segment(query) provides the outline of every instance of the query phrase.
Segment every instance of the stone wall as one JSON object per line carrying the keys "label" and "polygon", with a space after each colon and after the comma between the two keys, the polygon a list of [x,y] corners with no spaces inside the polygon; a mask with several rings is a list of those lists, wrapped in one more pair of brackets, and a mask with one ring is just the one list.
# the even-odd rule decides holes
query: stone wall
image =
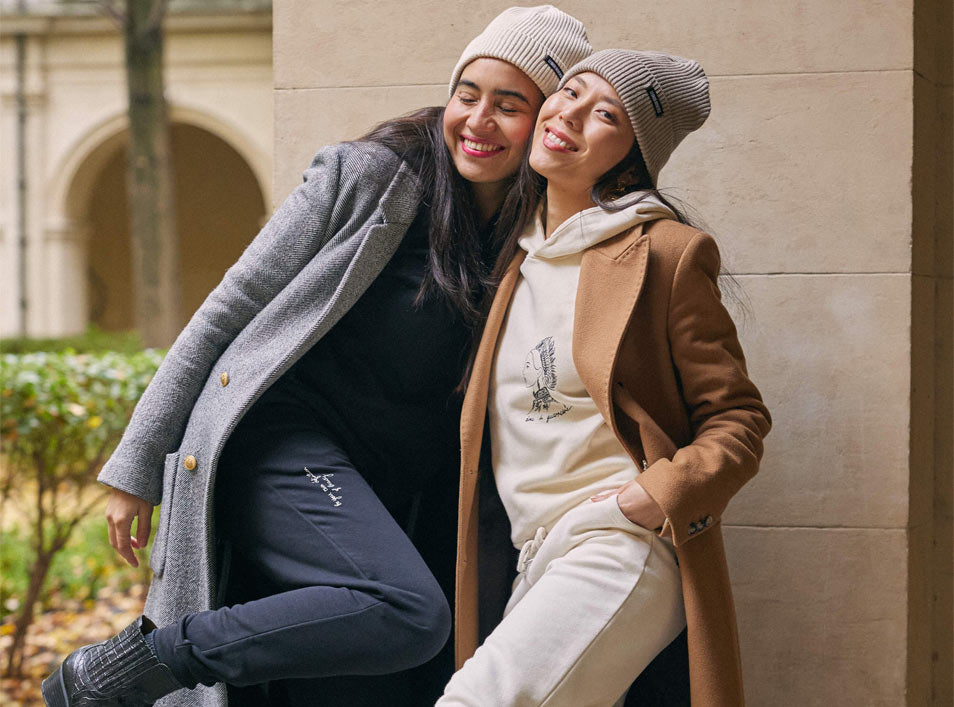
{"label": "stone wall", "polygon": [[[738,607],[748,703],[755,705],[951,705],[952,484],[952,365],[951,9],[945,0],[868,0],[775,2],[678,0],[656,4],[574,0],[559,5],[586,23],[593,46],[658,49],[699,59],[711,77],[712,116],[704,128],[687,139],[663,174],[662,183],[695,207],[721,244],[727,264],[741,285],[748,312],[735,306],[751,371],[775,417],[760,475],[737,496],[726,517],[726,536]],[[473,5],[426,0],[340,3],[290,0],[275,7],[275,195],[287,195],[318,146],[360,135],[375,122],[417,107],[446,101],[448,76],[462,48],[508,1]]]}

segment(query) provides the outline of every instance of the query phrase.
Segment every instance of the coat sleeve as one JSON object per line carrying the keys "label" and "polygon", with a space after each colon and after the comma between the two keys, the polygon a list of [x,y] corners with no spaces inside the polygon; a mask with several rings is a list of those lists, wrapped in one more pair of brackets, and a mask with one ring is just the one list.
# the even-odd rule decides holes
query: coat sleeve
{"label": "coat sleeve", "polygon": [[667,324],[671,350],[693,434],[692,443],[676,451],[672,459],[659,459],[636,479],[667,515],[663,533],[671,536],[677,546],[717,525],[730,499],[756,473],[763,450],[763,438],[769,431],[771,419],[758,390],[749,378],[733,321],[722,303],[718,283],[720,256],[715,242],[708,234],[700,233],[690,241],[681,257],[673,279]]}
{"label": "coat sleeve", "polygon": [[119,444],[98,477],[101,482],[157,504],[161,499],[164,456],[178,448],[193,407],[214,364],[240,332],[305,266],[336,232],[335,222],[343,218],[344,206],[354,206],[360,180],[360,164],[355,163],[353,147],[346,144],[322,148],[303,174],[303,182],[291,193],[200,307],[177,338],[138,404]]}

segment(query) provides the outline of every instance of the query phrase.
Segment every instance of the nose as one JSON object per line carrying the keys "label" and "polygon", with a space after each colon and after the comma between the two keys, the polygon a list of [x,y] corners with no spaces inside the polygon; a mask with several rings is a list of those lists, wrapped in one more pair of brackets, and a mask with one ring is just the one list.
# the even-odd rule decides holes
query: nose
{"label": "nose", "polygon": [[572,104],[565,107],[559,114],[559,118],[568,126],[575,129],[579,129],[582,119],[581,107],[577,104]]}
{"label": "nose", "polygon": [[495,109],[493,100],[486,96],[478,102],[469,113],[466,123],[467,127],[476,133],[479,132],[484,136],[493,131],[495,125],[493,119]]}
{"label": "nose", "polygon": [[578,131],[583,124],[583,116],[589,108],[585,105],[583,101],[574,101],[563,104],[563,108],[558,114],[560,119],[568,126]]}

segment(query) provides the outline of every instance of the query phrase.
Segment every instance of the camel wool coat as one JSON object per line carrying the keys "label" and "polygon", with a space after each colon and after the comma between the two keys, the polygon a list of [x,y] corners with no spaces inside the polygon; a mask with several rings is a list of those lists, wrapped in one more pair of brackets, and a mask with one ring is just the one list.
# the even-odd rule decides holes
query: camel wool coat
{"label": "camel wool coat", "polygon": [[[722,303],[717,281],[721,260],[714,239],[694,228],[666,219],[635,227],[589,248],[583,255],[574,317],[573,361],[586,388],[609,425],[642,472],[636,479],[666,513],[661,533],[672,540],[680,566],[687,620],[691,700],[695,707],[743,705],[743,693],[737,628],[720,524],[728,500],[757,472],[771,418],[755,385],[749,380],[734,324]],[[455,647],[458,668],[478,646],[478,467],[495,349],[525,254],[520,250],[501,281],[477,352],[461,418],[461,463]]]}

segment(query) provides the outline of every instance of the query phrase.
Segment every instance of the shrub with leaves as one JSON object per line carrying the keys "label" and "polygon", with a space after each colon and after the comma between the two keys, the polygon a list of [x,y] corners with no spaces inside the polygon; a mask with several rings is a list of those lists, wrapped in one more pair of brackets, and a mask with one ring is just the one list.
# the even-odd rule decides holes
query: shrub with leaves
{"label": "shrub with leaves", "polygon": [[105,489],[96,482],[96,475],[120,439],[134,407],[161,361],[162,353],[153,349],[130,354],[113,352],[78,354],[72,351],[0,355],[0,403],[2,407],[0,441],[3,469],[0,479],[0,504],[16,498],[19,514],[28,519],[31,553],[28,585],[15,624],[14,643],[8,656],[7,673],[13,675],[20,673],[24,640],[53,559],[85,516],[101,502]]}

